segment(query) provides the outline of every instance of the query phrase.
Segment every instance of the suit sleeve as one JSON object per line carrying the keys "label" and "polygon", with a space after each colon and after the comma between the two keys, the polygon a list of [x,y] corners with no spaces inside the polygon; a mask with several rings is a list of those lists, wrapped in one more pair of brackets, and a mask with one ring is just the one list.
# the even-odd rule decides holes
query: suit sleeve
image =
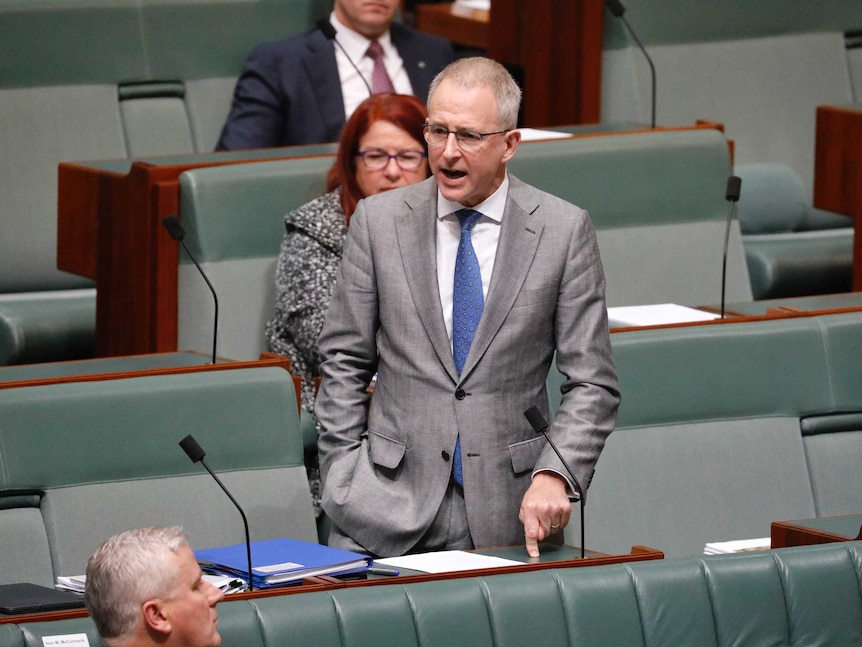
{"label": "suit sleeve", "polygon": [[237,150],[280,146],[290,108],[286,93],[280,86],[280,78],[275,55],[269,46],[263,44],[253,49],[247,58],[236,85],[231,109],[215,150]]}
{"label": "suit sleeve", "polygon": [[[579,211],[569,244],[567,261],[558,296],[555,324],[556,362],[558,370],[564,375],[560,408],[550,426],[549,433],[569,463],[584,490],[588,488],[598,459],[607,438],[614,428],[620,397],[616,371],[612,355],[605,298],[605,281],[595,232],[585,211]],[[536,469],[551,469],[567,476],[567,472],[549,446],[542,455]]]}
{"label": "suit sleeve", "polygon": [[320,454],[321,474],[324,484],[331,475],[335,487],[348,484],[367,426],[366,408],[369,398],[367,388],[377,369],[377,352],[376,337],[379,326],[378,298],[369,232],[364,205],[361,201],[352,218],[331,304],[319,341],[320,350],[323,360],[321,367],[321,384],[314,410],[320,426],[318,447]]}

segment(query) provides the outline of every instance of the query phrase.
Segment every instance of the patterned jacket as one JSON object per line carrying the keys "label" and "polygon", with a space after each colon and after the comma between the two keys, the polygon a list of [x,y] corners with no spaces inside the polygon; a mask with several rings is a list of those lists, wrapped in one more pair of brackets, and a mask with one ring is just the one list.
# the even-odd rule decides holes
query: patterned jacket
{"label": "patterned jacket", "polygon": [[266,335],[270,351],[285,355],[291,359],[293,373],[302,378],[302,408],[313,414],[315,380],[321,360],[318,348],[318,339],[329,305],[347,234],[346,218],[340,203],[340,189],[336,189],[288,213],[284,219],[286,231],[281,247],[276,270],[276,292],[275,315],[266,325]]}

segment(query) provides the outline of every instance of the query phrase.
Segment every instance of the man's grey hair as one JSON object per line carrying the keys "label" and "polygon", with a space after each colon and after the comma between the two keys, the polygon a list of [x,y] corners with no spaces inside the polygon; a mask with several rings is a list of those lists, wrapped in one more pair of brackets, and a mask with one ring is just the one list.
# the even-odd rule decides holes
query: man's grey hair
{"label": "man's grey hair", "polygon": [[85,603],[101,637],[108,647],[115,647],[134,632],[141,617],[141,605],[149,599],[169,596],[176,585],[177,574],[173,568],[169,555],[178,553],[182,546],[188,546],[188,536],[179,526],[142,528],[123,532],[108,539],[89,559],[86,569]]}
{"label": "man's grey hair", "polygon": [[497,61],[484,57],[469,57],[456,60],[443,69],[433,80],[429,88],[428,105],[430,106],[434,93],[443,81],[447,80],[460,87],[471,88],[483,85],[490,87],[496,98],[500,129],[513,129],[517,127],[517,121],[522,95],[522,91],[509,72]]}

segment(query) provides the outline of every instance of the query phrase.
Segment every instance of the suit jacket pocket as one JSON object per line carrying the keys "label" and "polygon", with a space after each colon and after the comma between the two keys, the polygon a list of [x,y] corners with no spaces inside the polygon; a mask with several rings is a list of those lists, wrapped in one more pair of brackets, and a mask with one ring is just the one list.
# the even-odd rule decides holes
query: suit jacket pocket
{"label": "suit jacket pocket", "polygon": [[369,430],[368,434],[369,450],[371,459],[374,464],[387,469],[395,469],[401,464],[407,446],[403,443]]}
{"label": "suit jacket pocket", "polygon": [[533,470],[545,446],[546,441],[543,436],[538,436],[534,438],[509,445],[508,447],[514,473],[517,474]]}

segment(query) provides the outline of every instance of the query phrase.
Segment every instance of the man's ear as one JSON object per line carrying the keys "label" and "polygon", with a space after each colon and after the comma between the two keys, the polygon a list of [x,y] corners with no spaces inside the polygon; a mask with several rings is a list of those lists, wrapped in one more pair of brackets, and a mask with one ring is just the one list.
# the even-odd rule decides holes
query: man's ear
{"label": "man's ear", "polygon": [[517,149],[521,139],[521,134],[520,130],[515,129],[504,134],[506,149],[503,158],[503,163],[507,163],[514,155]]}
{"label": "man's ear", "polygon": [[162,602],[157,599],[145,601],[142,608],[144,623],[148,630],[167,635],[171,630],[171,625],[169,620],[163,609]]}

